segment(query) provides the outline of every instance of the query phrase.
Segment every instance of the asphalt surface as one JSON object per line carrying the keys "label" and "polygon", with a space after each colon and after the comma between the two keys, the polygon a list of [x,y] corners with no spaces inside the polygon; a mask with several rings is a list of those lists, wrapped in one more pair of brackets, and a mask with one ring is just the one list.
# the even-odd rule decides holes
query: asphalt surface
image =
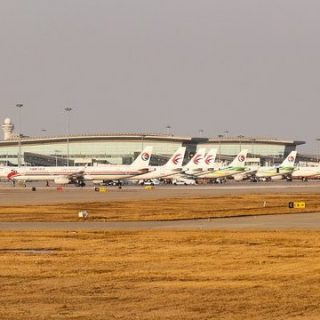
{"label": "asphalt surface", "polygon": [[118,230],[125,231],[165,230],[320,230],[320,213],[310,213],[306,214],[264,215],[266,216],[226,218],[204,219],[169,221],[118,222],[92,222],[88,221],[78,222],[0,222],[0,231],[67,231],[71,232],[76,231],[114,231]]}
{"label": "asphalt surface", "polygon": [[[26,189],[18,186],[14,187],[8,184],[0,184],[0,206],[69,203],[75,202],[79,203],[101,201],[127,201],[132,200],[195,197],[203,197],[225,195],[283,193],[320,193],[320,182],[290,182],[281,181],[279,182],[263,183],[233,182],[221,185],[169,186],[157,186],[151,190],[146,190],[140,186],[125,186],[121,189],[114,187],[109,187],[107,192],[96,192],[93,187],[80,188],[72,186],[68,186],[59,191],[54,187],[44,187],[40,184],[27,185]],[[205,219],[193,220],[126,222],[93,222],[89,221],[77,222],[0,222],[0,231],[77,231],[81,230],[90,231],[129,230],[148,230],[167,229],[184,230],[188,229],[205,230],[320,230],[320,212],[310,214],[274,215],[228,218]],[[32,191],[32,186],[36,186],[36,191]]]}
{"label": "asphalt surface", "polygon": [[[29,184],[26,188],[22,187],[14,187],[8,184],[0,184],[0,206],[26,205],[39,204],[80,203],[106,201],[150,200],[169,198],[177,198],[206,197],[224,195],[247,194],[287,193],[320,193],[320,182],[310,182],[306,183],[300,182],[290,182],[281,181],[279,182],[261,183],[239,182],[231,182],[221,185],[216,185],[162,186],[157,186],[150,190],[146,190],[141,186],[125,186],[121,189],[114,187],[108,187],[106,192],[95,192],[93,187],[87,187],[83,188],[71,186],[64,187],[61,191],[57,191],[57,187],[43,187],[43,184],[33,185]],[[32,191],[32,186],[36,186],[36,191]]]}

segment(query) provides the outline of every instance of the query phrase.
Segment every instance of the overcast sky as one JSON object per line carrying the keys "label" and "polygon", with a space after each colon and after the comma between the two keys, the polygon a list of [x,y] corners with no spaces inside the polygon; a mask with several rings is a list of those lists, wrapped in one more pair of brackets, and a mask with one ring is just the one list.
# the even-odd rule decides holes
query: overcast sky
{"label": "overcast sky", "polygon": [[315,138],[320,137],[319,127],[320,103],[320,0],[302,0],[156,0],[0,0],[0,118],[10,117],[17,123],[18,113],[15,104],[23,102],[22,119],[22,132],[29,135],[42,135],[41,129],[47,129],[47,135],[66,134],[66,122],[65,105],[72,108],[70,129],[72,133],[133,132],[165,132],[166,125],[171,125],[173,134],[198,136],[200,128],[204,130],[203,136],[215,136],[228,129],[229,135],[262,136],[306,140],[308,144],[301,151],[316,152]]}

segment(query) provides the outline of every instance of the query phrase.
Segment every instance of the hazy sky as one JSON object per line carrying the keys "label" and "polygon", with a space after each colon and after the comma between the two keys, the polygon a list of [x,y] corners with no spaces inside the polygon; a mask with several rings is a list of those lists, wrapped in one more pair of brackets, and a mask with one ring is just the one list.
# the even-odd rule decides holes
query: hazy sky
{"label": "hazy sky", "polygon": [[309,144],[301,150],[315,152],[316,147],[315,138],[320,137],[319,127],[320,103],[320,0],[302,0],[156,0],[0,0],[0,119],[10,116],[16,123],[18,118],[16,104],[23,103],[22,118],[22,131],[29,135],[42,135],[41,129],[45,128],[48,135],[66,134],[66,121],[65,106],[72,107],[70,131],[74,133],[131,132],[165,132],[166,125],[171,124],[173,134],[197,136],[200,128],[204,130],[203,136],[215,136],[228,129],[229,135],[262,136],[306,140]]}

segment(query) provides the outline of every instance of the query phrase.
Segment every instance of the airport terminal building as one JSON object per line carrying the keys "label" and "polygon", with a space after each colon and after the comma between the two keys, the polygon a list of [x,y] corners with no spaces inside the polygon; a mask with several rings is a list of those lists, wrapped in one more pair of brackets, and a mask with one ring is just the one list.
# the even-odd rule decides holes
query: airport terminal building
{"label": "airport terminal building", "polygon": [[130,164],[137,155],[146,146],[153,146],[153,154],[151,164],[157,165],[162,164],[181,146],[186,146],[186,154],[185,161],[192,157],[196,150],[205,147],[207,151],[212,147],[218,150],[217,160],[228,160],[235,156],[242,149],[248,149],[248,157],[261,159],[263,163],[278,162],[298,146],[306,142],[240,136],[236,137],[222,136],[210,138],[198,137],[180,137],[171,135],[153,134],[97,134],[48,137],[36,137],[20,136],[14,133],[14,126],[9,118],[5,120],[2,126],[4,137],[0,142],[0,164],[17,165],[19,163],[27,165],[43,165],[47,166],[64,165],[92,165],[96,163]]}

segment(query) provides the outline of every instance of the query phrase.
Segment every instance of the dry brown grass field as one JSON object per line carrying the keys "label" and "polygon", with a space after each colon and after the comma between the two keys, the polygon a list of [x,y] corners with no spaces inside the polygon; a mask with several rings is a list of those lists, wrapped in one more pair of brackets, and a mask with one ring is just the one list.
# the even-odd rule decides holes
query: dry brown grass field
{"label": "dry brown grass field", "polygon": [[[320,208],[320,194],[251,194],[223,196],[202,197],[167,199],[128,201],[107,201],[83,203],[66,203],[46,205],[6,206],[0,206],[0,221],[73,221],[77,220],[77,213],[81,210],[88,210],[91,220],[119,221],[140,220],[165,220],[206,218],[251,215],[309,212],[319,212]],[[306,209],[288,209],[288,201],[306,201]]]}
{"label": "dry brown grass field", "polygon": [[[0,276],[1,280],[0,319],[14,320],[25,319],[181,319],[187,320],[196,319],[279,319],[314,320],[320,318],[320,232],[259,232],[195,231],[146,231],[142,232],[54,232],[50,233],[36,232],[0,233]],[[42,249],[49,250],[42,253],[35,252]]]}

